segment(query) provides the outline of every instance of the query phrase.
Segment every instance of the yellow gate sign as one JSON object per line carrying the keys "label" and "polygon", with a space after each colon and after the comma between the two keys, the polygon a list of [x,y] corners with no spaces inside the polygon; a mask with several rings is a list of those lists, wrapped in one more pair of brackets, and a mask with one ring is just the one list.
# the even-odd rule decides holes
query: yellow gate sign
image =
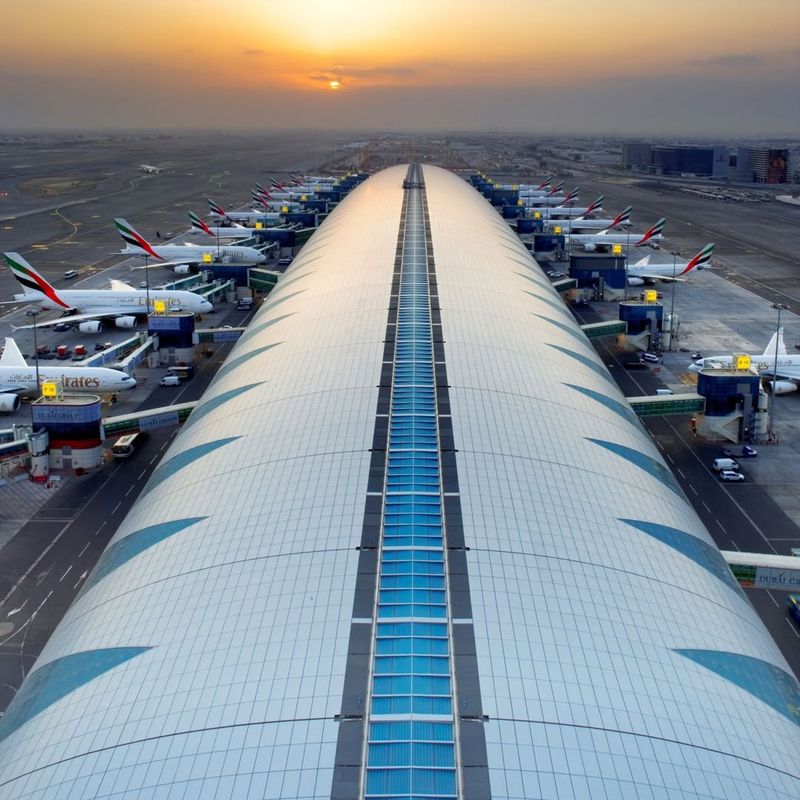
{"label": "yellow gate sign", "polygon": [[612,254],[615,255],[620,255],[622,252],[622,245],[617,243],[612,245]]}
{"label": "yellow gate sign", "polygon": [[733,361],[736,369],[740,371],[749,371],[751,364],[751,360],[750,355],[746,354],[733,354]]}
{"label": "yellow gate sign", "polygon": [[42,395],[45,397],[53,398],[57,397],[59,393],[59,389],[57,381],[43,381],[41,386],[42,390]]}
{"label": "yellow gate sign", "polygon": [[655,303],[657,300],[657,292],[654,290],[646,290],[644,294],[645,294],[645,303]]}
{"label": "yellow gate sign", "polygon": [[211,264],[213,260],[213,256],[212,253],[208,252],[204,252],[202,255],[202,259],[204,264]]}
{"label": "yellow gate sign", "polygon": [[167,310],[167,305],[165,300],[161,299],[155,299],[153,302],[154,311],[158,314],[166,314]]}

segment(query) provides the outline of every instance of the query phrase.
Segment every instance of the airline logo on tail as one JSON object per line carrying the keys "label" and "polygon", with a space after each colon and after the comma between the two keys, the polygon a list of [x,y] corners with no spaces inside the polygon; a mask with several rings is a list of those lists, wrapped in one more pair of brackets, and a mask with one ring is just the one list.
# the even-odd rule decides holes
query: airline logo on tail
{"label": "airline logo on tail", "polygon": [[544,189],[549,187],[551,182],[553,178],[553,176],[548,176],[545,180],[540,183],[536,188],[538,190]]}
{"label": "airline logo on tail", "polygon": [[661,238],[662,231],[666,222],[666,218],[660,218],[651,228],[646,231],[640,240],[635,243],[636,246],[640,246],[656,238]]}
{"label": "airline logo on tail", "polygon": [[285,187],[284,186],[272,178],[270,178],[270,182],[271,188],[281,190]]}
{"label": "airline logo on tail", "polygon": [[623,223],[629,221],[632,211],[632,206],[629,205],[603,230],[611,230]]}
{"label": "airline logo on tail", "polygon": [[560,181],[556,186],[552,187],[546,196],[551,196],[555,195],[562,190],[564,185],[564,181]]}
{"label": "airline logo on tail", "polygon": [[7,263],[16,280],[27,290],[43,294],[53,302],[65,309],[72,308],[60,298],[53,286],[48,283],[19,253],[3,253]]}
{"label": "airline logo on tail", "polygon": [[206,222],[200,219],[198,215],[191,211],[189,211],[188,214],[193,228],[199,229],[201,231],[211,236],[215,235],[206,223]]}
{"label": "airline logo on tail", "polygon": [[213,199],[209,198],[208,202],[211,212],[219,216],[226,217],[227,215],[223,208],[217,203]]}
{"label": "airline logo on tail", "polygon": [[581,218],[585,218],[585,217],[601,208],[605,198],[601,195],[596,198],[585,211]]}
{"label": "airline logo on tail", "polygon": [[696,268],[701,270],[709,263],[715,248],[715,243],[709,243],[701,251],[690,260],[684,269],[681,274],[685,274]]}
{"label": "airline logo on tail", "polygon": [[264,196],[254,190],[251,194],[252,199],[266,208],[268,208],[268,204],[267,200]]}
{"label": "airline logo on tail", "polygon": [[130,225],[123,219],[115,217],[114,221],[118,231],[125,242],[131,247],[142,250],[145,254],[160,260],[164,260],[142,236]]}
{"label": "airline logo on tail", "polygon": [[581,187],[577,185],[574,189],[567,194],[563,202],[563,205],[566,205],[576,200]]}

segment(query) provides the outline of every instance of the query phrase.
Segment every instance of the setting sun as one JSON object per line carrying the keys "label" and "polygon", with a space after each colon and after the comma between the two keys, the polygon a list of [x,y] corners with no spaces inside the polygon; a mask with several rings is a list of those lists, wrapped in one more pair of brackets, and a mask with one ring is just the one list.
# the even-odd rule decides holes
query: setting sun
{"label": "setting sun", "polygon": [[329,86],[331,90],[335,91],[339,90],[341,85],[339,80],[332,80],[329,82]]}

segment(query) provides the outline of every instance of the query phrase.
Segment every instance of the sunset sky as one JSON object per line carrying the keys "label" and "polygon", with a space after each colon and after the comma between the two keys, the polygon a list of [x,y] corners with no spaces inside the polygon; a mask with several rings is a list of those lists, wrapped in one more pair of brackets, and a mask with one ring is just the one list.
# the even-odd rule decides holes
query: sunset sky
{"label": "sunset sky", "polygon": [[256,0],[229,4],[199,0],[11,0],[3,5],[3,68],[0,72],[0,128],[144,128],[507,129],[539,131],[738,135],[800,135],[800,3],[793,0],[685,0],[624,2],[516,0],[494,3],[483,0],[291,0]]}

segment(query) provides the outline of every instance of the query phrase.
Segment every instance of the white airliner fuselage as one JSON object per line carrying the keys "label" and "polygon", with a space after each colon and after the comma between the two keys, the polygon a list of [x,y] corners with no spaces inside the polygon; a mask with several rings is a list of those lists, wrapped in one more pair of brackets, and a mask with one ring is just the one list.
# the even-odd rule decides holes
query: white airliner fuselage
{"label": "white airliner fuselage", "polygon": [[[213,245],[180,244],[182,245],[152,245],[152,249],[159,258],[168,261],[178,261],[183,263],[200,264],[206,263],[205,257],[207,253],[213,262],[222,261],[249,264],[266,263],[266,257],[262,252],[254,248],[248,247],[226,245],[219,248]],[[128,245],[119,252],[124,255],[153,256],[140,247]]]}

